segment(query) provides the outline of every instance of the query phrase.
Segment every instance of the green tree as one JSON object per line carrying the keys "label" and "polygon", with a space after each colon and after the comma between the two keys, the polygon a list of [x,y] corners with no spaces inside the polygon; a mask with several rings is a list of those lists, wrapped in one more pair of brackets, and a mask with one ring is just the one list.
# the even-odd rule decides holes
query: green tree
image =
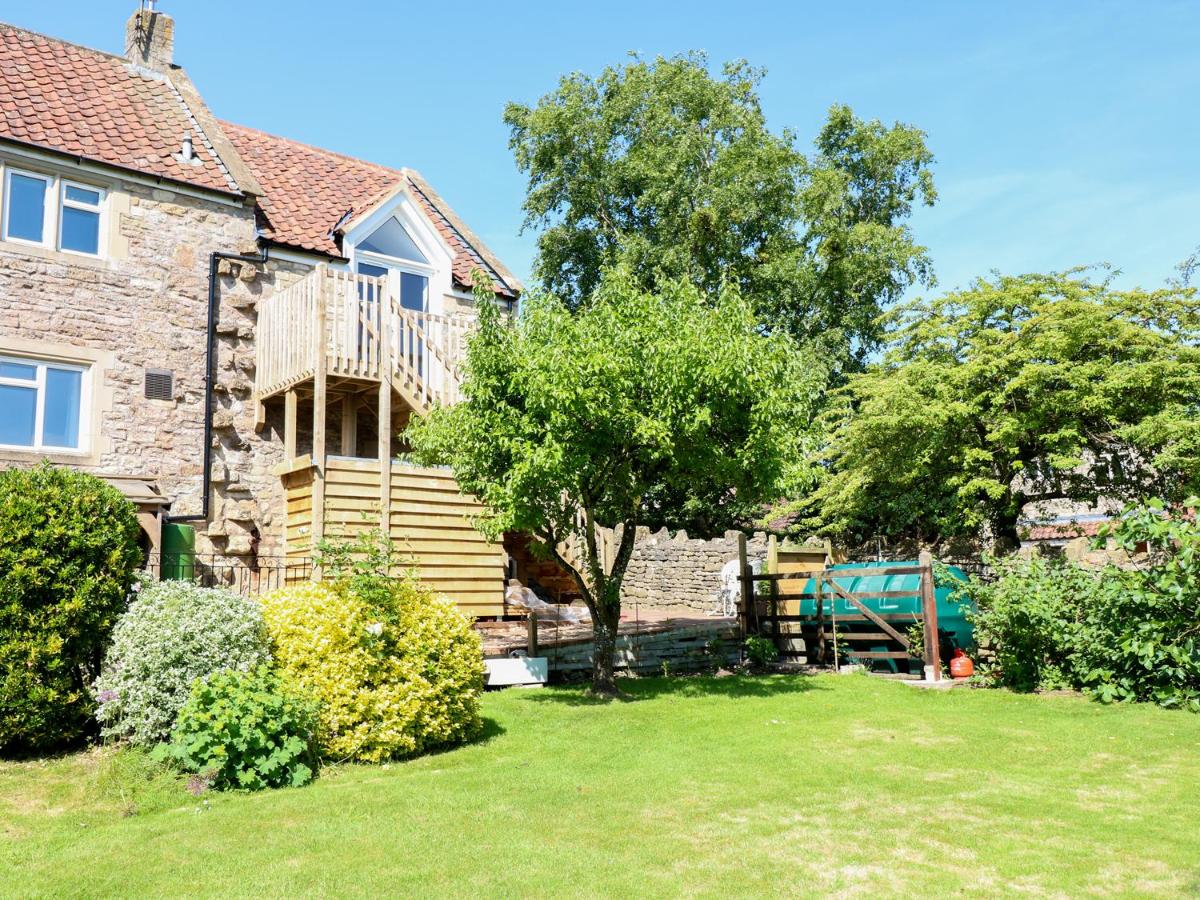
{"label": "green tree", "polygon": [[[796,421],[807,421],[826,374],[815,366],[805,366],[792,340],[784,334],[762,335],[749,305],[730,287],[715,306],[688,282],[663,281],[658,292],[644,292],[629,278],[612,272],[599,286],[590,305],[576,312],[549,294],[528,297],[521,317],[509,328],[489,303],[481,302],[481,328],[468,345],[462,403],[435,410],[406,432],[418,459],[451,465],[462,489],[478,497],[487,511],[479,526],[495,537],[511,531],[526,532],[572,576],[592,616],[596,651],[594,690],[613,693],[613,656],[621,605],[621,585],[639,525],[719,529],[744,520],[766,499],[774,498],[790,462],[798,458]],[[594,527],[620,528],[617,545],[608,566]],[[579,553],[564,551],[569,540]]]}
{"label": "green tree", "polygon": [[735,283],[769,326],[785,328],[801,340],[818,336],[840,360],[860,359],[877,343],[877,314],[913,283],[932,283],[930,260],[904,223],[916,202],[932,204],[936,198],[924,134],[914,127],[861,121],[846,106],[833,106],[810,158],[798,151],[793,131],[769,132],[756,92],[764,73],[742,61],[726,64],[720,77],[713,78],[701,52],[607,68],[596,78],[577,73],[567,76],[533,107],[511,103],[504,112],[517,165],[528,177],[525,226],[540,229],[534,277],[573,308],[585,304],[607,268],[623,265],[647,291],[663,280],[684,277],[715,298],[725,280]]}
{"label": "green tree", "polygon": [[821,460],[831,473],[806,503],[809,524],[859,540],[874,535],[940,537],[980,534],[986,525],[1001,546],[1016,544],[1023,507],[1032,501],[1122,499],[1153,495],[1179,500],[1200,481],[1200,303],[1194,290],[1174,286],[1154,291],[1113,289],[1110,279],[1077,270],[1056,274],[995,277],[935,300],[919,300],[895,310],[883,360],[850,379],[825,415],[830,437]]}

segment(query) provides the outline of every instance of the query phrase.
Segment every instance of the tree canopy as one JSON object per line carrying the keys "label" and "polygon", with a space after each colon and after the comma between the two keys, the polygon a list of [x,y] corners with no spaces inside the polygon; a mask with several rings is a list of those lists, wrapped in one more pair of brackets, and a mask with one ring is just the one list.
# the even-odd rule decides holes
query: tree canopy
{"label": "tree canopy", "polygon": [[[487,513],[480,527],[495,536],[512,531],[527,532],[573,576],[593,617],[597,649],[596,688],[612,690],[612,651],[620,609],[620,588],[638,525],[716,531],[748,519],[765,500],[774,499],[790,465],[803,455],[795,422],[808,421],[825,376],[819,366],[806,363],[788,335],[763,335],[749,306],[731,286],[714,305],[689,282],[663,280],[655,292],[644,291],[627,276],[609,272],[586,307],[574,312],[551,294],[531,294],[516,322],[507,327],[491,304],[482,302],[480,328],[467,345],[462,403],[436,410],[411,426],[407,434],[419,460],[450,464],[461,489],[478,497]],[[594,540],[594,526],[621,528],[615,559],[607,570]],[[582,563],[566,559],[558,546],[571,538],[584,550]]]}
{"label": "tree canopy", "polygon": [[806,503],[808,524],[846,537],[978,535],[986,527],[999,542],[1015,543],[1023,508],[1030,502],[1060,499],[1091,502],[1157,495],[1177,500],[1200,486],[1200,305],[1196,291],[1176,285],[1155,291],[1113,289],[1109,280],[1080,269],[1058,274],[993,277],[935,300],[918,300],[895,310],[882,361],[849,379],[824,415],[829,437],[821,459],[830,474]]}
{"label": "tree canopy", "polygon": [[905,223],[915,203],[932,204],[936,198],[924,133],[908,125],[861,121],[848,107],[834,105],[809,157],[799,151],[793,131],[770,132],[757,93],[764,73],[742,61],[727,64],[716,78],[701,53],[607,67],[597,78],[571,73],[533,107],[511,102],[504,113],[517,166],[528,175],[525,225],[539,230],[535,279],[574,308],[587,304],[607,268],[624,267],[646,291],[665,281],[683,277],[715,298],[723,282],[735,283],[765,323],[802,339],[819,337],[840,362],[860,361],[877,342],[879,311],[914,283],[932,284],[931,262]]}

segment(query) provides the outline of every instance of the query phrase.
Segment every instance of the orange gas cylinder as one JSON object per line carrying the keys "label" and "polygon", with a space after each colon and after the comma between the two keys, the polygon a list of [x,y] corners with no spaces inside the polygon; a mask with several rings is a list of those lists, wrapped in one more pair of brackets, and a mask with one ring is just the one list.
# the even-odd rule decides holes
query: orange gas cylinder
{"label": "orange gas cylinder", "polygon": [[974,668],[973,661],[965,655],[964,651],[960,648],[956,648],[950,663],[950,672],[953,678],[958,679],[963,679],[971,677],[974,673]]}

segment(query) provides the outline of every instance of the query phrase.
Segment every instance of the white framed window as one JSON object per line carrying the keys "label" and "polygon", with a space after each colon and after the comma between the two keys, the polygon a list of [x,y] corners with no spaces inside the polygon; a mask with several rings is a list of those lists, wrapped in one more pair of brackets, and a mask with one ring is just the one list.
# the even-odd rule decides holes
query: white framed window
{"label": "white framed window", "polygon": [[6,240],[42,245],[46,243],[53,179],[49,176],[8,168],[5,174],[4,185],[4,236]]}
{"label": "white framed window", "polygon": [[64,252],[89,256],[100,256],[104,241],[105,189],[55,176],[7,167],[3,176],[3,240],[57,249]]}
{"label": "white framed window", "polygon": [[101,189],[65,180],[61,181],[60,194],[61,211],[59,219],[58,245],[60,250],[88,255],[98,255],[101,243],[101,220],[105,192]]}
{"label": "white framed window", "polygon": [[14,356],[0,356],[0,448],[21,450],[82,452],[86,450],[88,430],[87,412],[90,401],[90,367],[86,365]]}

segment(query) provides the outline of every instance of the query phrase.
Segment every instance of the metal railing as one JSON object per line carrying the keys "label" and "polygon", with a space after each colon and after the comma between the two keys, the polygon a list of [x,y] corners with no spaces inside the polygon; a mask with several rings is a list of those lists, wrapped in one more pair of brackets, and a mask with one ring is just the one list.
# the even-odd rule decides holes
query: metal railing
{"label": "metal railing", "polygon": [[154,578],[165,581],[174,580],[189,581],[203,587],[222,587],[245,596],[252,596],[311,580],[314,572],[314,560],[304,557],[233,557],[209,553],[153,553],[147,555],[144,569]]}

